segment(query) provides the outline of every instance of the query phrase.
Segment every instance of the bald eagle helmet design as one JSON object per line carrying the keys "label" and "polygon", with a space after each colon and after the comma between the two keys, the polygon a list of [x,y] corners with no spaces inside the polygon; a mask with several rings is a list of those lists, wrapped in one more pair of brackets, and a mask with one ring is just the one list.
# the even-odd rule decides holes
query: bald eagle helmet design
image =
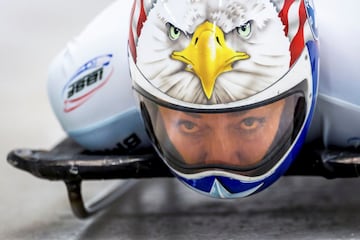
{"label": "bald eagle helmet design", "polygon": [[[223,103],[234,101],[248,97],[268,87],[286,73],[290,63],[289,40],[284,31],[284,27],[273,4],[268,1],[251,0],[231,1],[226,1],[219,7],[216,1],[172,1],[158,1],[151,10],[143,27],[137,43],[137,64],[149,81],[160,90],[175,98],[189,102],[206,104]],[[175,9],[170,15],[168,9]]]}

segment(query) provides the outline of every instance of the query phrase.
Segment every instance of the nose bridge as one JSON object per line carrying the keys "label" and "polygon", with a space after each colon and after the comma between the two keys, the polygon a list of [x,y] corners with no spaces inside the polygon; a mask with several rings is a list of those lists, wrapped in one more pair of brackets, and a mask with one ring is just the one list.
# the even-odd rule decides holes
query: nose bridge
{"label": "nose bridge", "polygon": [[224,126],[216,128],[217,129],[212,132],[212,139],[209,141],[206,158],[207,157],[206,161],[212,163],[217,162],[221,162],[230,161],[233,151],[231,148],[231,142],[230,144],[231,139],[228,132],[227,132],[225,127]]}

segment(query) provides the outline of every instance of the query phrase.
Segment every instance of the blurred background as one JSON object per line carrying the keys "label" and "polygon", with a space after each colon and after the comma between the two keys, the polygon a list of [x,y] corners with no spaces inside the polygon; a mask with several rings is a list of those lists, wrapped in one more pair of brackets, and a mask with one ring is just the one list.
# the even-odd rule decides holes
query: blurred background
{"label": "blurred background", "polygon": [[360,239],[360,199],[358,179],[344,179],[328,180],[318,177],[289,177],[283,178],[267,190],[250,198],[222,201],[208,198],[191,191],[173,179],[158,179],[141,181],[129,191],[126,196],[102,214],[87,220],[79,220],[73,216],[68,201],[64,184],[60,182],[52,182],[36,178],[25,172],[15,169],[6,162],[6,157],[9,151],[16,148],[50,149],[66,136],[52,113],[48,100],[46,90],[47,71],[50,62],[66,43],[76,35],[102,10],[113,1],[109,0],[50,0],[0,0],[0,104],[1,108],[0,133],[0,239],[65,239],[207,239]]}
{"label": "blurred background", "polygon": [[[111,0],[79,0],[75,1],[65,0],[53,0],[49,1],[41,0],[0,0],[0,105],[2,110],[0,116],[0,239],[22,238],[27,239],[39,239],[40,229],[44,229],[51,220],[53,214],[69,214],[69,208],[64,184],[57,182],[51,182],[38,179],[27,173],[18,170],[10,166],[6,161],[6,155],[11,149],[26,147],[38,149],[49,149],[65,136],[53,113],[49,104],[46,89],[47,73],[50,62],[66,43],[82,30],[96,15],[112,2]],[[20,235],[23,230],[24,236]]]}

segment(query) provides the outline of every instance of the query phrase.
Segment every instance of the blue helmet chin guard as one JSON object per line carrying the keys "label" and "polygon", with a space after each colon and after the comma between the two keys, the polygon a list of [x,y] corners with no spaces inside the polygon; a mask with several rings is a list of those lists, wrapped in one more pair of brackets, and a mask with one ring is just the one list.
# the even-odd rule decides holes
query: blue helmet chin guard
{"label": "blue helmet chin guard", "polygon": [[243,197],[262,191],[283,175],[297,155],[304,142],[314,108],[318,82],[318,44],[317,27],[314,15],[314,6],[312,1],[231,0],[223,1],[217,0],[203,1],[170,0],[166,1],[135,1],[131,15],[129,42],[129,64],[134,89],[139,102],[146,129],[159,155],[175,175],[190,188],[207,195],[219,198],[230,198]]}

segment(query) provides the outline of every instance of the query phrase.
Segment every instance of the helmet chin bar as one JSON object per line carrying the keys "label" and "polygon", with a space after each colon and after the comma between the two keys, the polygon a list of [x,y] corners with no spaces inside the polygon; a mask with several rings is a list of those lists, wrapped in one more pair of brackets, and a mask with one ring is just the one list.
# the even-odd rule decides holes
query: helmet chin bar
{"label": "helmet chin bar", "polygon": [[[95,214],[108,206],[122,195],[129,186],[123,186],[113,192],[109,192],[108,195],[103,196],[96,202],[89,205],[84,203],[81,191],[81,185],[82,181],[93,180],[161,178],[174,176],[152,148],[130,154],[111,152],[91,152],[87,151],[70,139],[66,138],[51,150],[19,149],[15,149],[10,152],[7,157],[8,163],[17,168],[27,172],[39,178],[55,181],[62,181],[66,184],[70,202],[73,212],[78,218],[86,218]],[[351,178],[360,176],[360,153],[358,149],[338,148],[324,148],[320,139],[313,142],[307,143],[301,150],[297,157],[285,173],[285,176],[321,176],[329,179],[338,178]]]}

